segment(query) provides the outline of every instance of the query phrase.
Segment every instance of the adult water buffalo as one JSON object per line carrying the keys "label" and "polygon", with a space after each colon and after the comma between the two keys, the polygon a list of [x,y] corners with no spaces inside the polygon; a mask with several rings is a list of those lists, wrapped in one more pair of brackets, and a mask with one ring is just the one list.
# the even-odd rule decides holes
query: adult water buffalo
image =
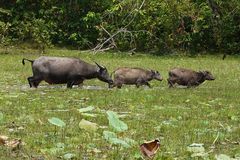
{"label": "adult water buffalo", "polygon": [[142,85],[146,85],[149,87],[151,87],[149,83],[148,82],[154,79],[161,81],[163,80],[163,79],[158,71],[151,70],[147,70],[140,68],[134,68],[123,67],[119,68],[113,72],[114,74],[114,80],[113,85],[110,85],[110,88],[117,86],[117,88],[121,88],[123,84],[131,85],[135,85],[138,87]]}
{"label": "adult water buffalo", "polygon": [[169,76],[168,81],[169,87],[173,87],[173,86],[176,82],[177,84],[189,87],[192,87],[197,86],[204,82],[206,80],[213,80],[215,79],[212,74],[208,71],[199,71],[197,72],[189,69],[181,68],[175,68],[169,71]]}
{"label": "adult water buffalo", "polygon": [[62,84],[66,83],[67,84],[67,88],[72,88],[73,85],[78,85],[82,83],[85,79],[88,79],[97,78],[102,81],[110,84],[114,83],[110,77],[106,68],[96,63],[96,65],[93,65],[76,58],[58,57],[53,57],[41,56],[35,60],[31,60],[24,58],[22,60],[23,65],[25,64],[24,60],[30,61],[32,64],[33,77],[27,77],[30,87],[35,87],[36,89],[40,82],[44,80],[45,81],[50,84]]}

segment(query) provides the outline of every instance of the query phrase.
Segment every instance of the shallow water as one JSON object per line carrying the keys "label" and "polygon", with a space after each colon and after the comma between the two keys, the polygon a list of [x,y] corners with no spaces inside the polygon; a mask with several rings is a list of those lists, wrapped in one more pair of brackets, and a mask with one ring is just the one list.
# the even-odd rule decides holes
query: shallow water
{"label": "shallow water", "polygon": [[[87,85],[79,86],[75,85],[74,87],[73,85],[73,89],[88,90],[113,90],[130,89],[136,89],[153,90],[165,90],[169,88],[170,89],[172,89],[167,86],[153,86],[150,88],[147,86],[142,86],[138,88],[136,86],[132,85],[126,85],[119,89],[115,87],[116,88],[108,88],[108,86],[103,86],[91,85]],[[38,88],[30,88],[28,84],[23,84],[25,85],[0,85],[0,90],[2,91],[6,91],[17,90],[24,91],[40,89],[40,90],[45,89],[67,89],[66,85],[53,85],[43,84],[38,86]],[[189,89],[185,86],[176,86],[173,88],[182,89]],[[205,88],[203,85],[201,88]],[[196,88],[198,88],[197,86]]]}
{"label": "shallow water", "polygon": [[[38,88],[30,88],[29,85],[25,84],[26,85],[14,85],[0,86],[1,90],[18,90],[25,91],[29,90],[44,89],[67,89],[66,85],[39,85]],[[109,88],[105,87],[92,85],[87,85],[85,86],[80,86],[82,87],[77,86],[73,86],[74,89],[78,89],[95,90],[104,90]]]}

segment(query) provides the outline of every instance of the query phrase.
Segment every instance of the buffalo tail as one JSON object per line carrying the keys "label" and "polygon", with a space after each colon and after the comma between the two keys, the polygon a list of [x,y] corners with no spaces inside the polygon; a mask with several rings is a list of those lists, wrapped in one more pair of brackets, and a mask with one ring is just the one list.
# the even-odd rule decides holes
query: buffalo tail
{"label": "buffalo tail", "polygon": [[25,60],[26,60],[32,63],[30,64],[33,64],[34,60],[31,60],[24,58],[22,60],[22,64],[25,65]]}

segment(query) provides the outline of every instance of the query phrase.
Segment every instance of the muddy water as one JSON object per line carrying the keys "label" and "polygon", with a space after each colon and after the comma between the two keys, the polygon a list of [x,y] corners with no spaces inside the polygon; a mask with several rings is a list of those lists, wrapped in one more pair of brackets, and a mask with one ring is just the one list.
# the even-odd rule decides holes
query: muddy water
{"label": "muddy water", "polygon": [[[28,84],[24,84],[26,85],[0,85],[0,90],[4,91],[15,90],[27,91],[30,90],[34,90],[37,88],[30,88]],[[81,86],[73,86],[73,89],[77,89],[92,90],[115,90],[118,88],[113,88],[109,89],[108,86],[104,86],[88,85],[85,85]],[[66,86],[67,85],[53,85],[43,84],[38,86],[38,89],[67,89]],[[151,88],[150,88],[147,86],[141,86],[140,89],[149,90],[165,90],[169,87],[167,86],[154,86]],[[139,89],[135,87],[137,86],[123,86],[122,89]],[[183,89],[188,87],[185,86],[177,86],[175,88]]]}
{"label": "muddy water", "polygon": [[[105,90],[109,88],[101,86],[89,85],[85,85],[87,86],[80,86],[82,87],[74,86],[72,87],[75,89],[79,89],[94,90]],[[33,90],[37,88],[30,88],[29,85],[13,85],[11,86],[6,86],[5,89],[8,90],[8,89],[12,90],[16,89],[14,90],[19,89],[25,91],[29,90]],[[67,89],[66,86],[67,85],[39,85],[38,88],[41,89]]]}

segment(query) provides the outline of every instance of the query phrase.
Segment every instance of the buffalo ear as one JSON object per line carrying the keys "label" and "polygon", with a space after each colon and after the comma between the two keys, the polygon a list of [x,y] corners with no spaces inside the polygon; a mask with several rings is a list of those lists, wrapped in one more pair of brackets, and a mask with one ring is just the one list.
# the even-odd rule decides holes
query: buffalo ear
{"label": "buffalo ear", "polygon": [[151,72],[151,77],[154,78],[156,74],[156,71],[152,70],[150,70]]}
{"label": "buffalo ear", "polygon": [[208,74],[208,71],[200,71],[198,72],[205,76]]}

